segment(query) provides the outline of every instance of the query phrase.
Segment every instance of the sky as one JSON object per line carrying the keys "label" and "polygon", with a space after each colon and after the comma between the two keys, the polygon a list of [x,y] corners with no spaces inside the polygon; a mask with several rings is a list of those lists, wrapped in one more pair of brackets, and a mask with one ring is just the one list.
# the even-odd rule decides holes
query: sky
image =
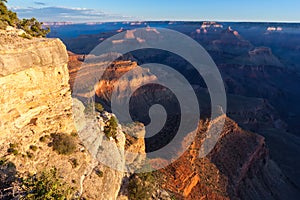
{"label": "sky", "polygon": [[154,21],[159,20],[182,21],[250,21],[273,22],[300,22],[300,0],[209,0],[104,0],[46,0],[42,1],[36,0],[8,0],[8,7],[14,10],[18,14],[19,18],[29,18],[34,17],[43,22],[93,22],[116,21],[144,21],[149,20]]}

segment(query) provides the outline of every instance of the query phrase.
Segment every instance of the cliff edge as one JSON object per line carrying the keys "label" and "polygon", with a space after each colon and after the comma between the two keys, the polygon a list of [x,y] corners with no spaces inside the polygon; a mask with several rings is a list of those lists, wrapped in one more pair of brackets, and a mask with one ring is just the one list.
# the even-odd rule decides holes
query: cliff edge
{"label": "cliff edge", "polygon": [[[74,111],[83,113],[85,108],[81,102],[72,98],[69,82],[68,57],[65,45],[58,39],[35,38],[31,39],[22,38],[18,32],[0,30],[0,89],[1,93],[0,100],[0,182],[1,188],[0,199],[18,198],[20,194],[16,188],[11,185],[15,175],[24,176],[53,168],[57,169],[59,176],[74,192],[74,197],[84,197],[90,199],[116,199],[121,186],[122,179],[125,174],[100,164],[83,145],[77,131],[74,119]],[[6,163],[12,163],[13,174],[7,174],[4,170]],[[65,140],[62,145],[69,145],[66,150],[60,146],[55,148],[55,141],[61,145],[60,140]],[[121,128],[119,134],[125,139],[125,135]],[[125,149],[125,140],[123,146]]]}

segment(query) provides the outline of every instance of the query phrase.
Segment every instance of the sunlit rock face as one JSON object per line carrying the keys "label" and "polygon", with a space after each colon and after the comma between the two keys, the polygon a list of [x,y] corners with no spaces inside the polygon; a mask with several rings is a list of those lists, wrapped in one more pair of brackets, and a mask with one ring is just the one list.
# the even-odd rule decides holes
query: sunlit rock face
{"label": "sunlit rock face", "polygon": [[[162,187],[172,192],[180,199],[276,199],[280,199],[288,196],[292,199],[296,198],[297,191],[273,161],[269,159],[267,148],[265,146],[265,142],[263,137],[258,135],[241,129],[235,122],[226,117],[226,122],[218,142],[212,151],[205,158],[199,158],[199,152],[206,130],[210,128],[209,121],[201,121],[199,124],[198,133],[189,149],[176,161],[166,168],[161,170],[164,181]],[[289,191],[287,195],[284,191]]]}
{"label": "sunlit rock face", "polygon": [[[1,111],[0,116],[0,155],[5,157],[16,165],[16,170],[20,173],[33,173],[54,167],[58,169],[65,181],[69,183],[74,187],[79,188],[79,181],[73,184],[71,180],[79,180],[84,170],[80,170],[80,167],[84,168],[88,166],[92,159],[89,155],[85,154],[81,155],[77,151],[72,155],[72,159],[77,159],[79,166],[74,170],[70,161],[70,157],[60,155],[52,150],[48,145],[51,139],[45,139],[45,136],[50,137],[50,134],[57,133],[62,133],[69,134],[75,132],[75,128],[72,113],[72,101],[70,89],[68,82],[69,78],[67,63],[68,58],[66,48],[60,40],[54,39],[35,38],[30,40],[19,37],[17,34],[1,32],[1,36],[0,43],[1,47],[0,54],[0,64],[1,68],[0,75],[0,89],[1,93],[0,100],[0,107]],[[14,144],[17,155],[11,155],[6,152],[10,144]],[[36,151],[30,151],[30,146],[35,146]],[[45,142],[39,141],[44,136]],[[78,139],[74,138],[77,144],[79,143]]]}
{"label": "sunlit rock face", "polygon": [[[88,199],[116,199],[121,186],[124,173],[113,169],[108,166],[101,164],[97,158],[90,149],[83,144],[82,137],[79,137],[77,131],[86,128],[84,121],[85,114],[84,113],[85,107],[80,101],[71,97],[71,89],[69,84],[68,55],[65,45],[58,39],[48,39],[42,38],[26,39],[19,37],[17,33],[0,31],[0,89],[1,93],[0,98],[0,158],[4,157],[16,165],[16,171],[21,174],[34,173],[56,167],[61,178],[71,187],[75,189],[75,195],[85,197]],[[74,152],[69,155],[62,155],[53,150],[51,146],[51,134],[64,133],[71,136],[76,145]],[[124,158],[125,140],[125,134],[120,126],[118,133],[119,156]],[[143,152],[144,148],[143,141],[133,141],[127,148]],[[97,128],[96,132],[86,132],[86,139],[92,139],[104,132]],[[17,151],[16,156],[7,152],[11,143]],[[29,146],[36,146],[36,151],[31,150]],[[130,145],[136,145],[133,149]],[[113,115],[108,113],[109,116]]]}
{"label": "sunlit rock face", "polygon": [[26,39],[16,38],[16,42],[12,40],[12,36],[7,35],[7,40],[1,40],[0,61],[1,70],[0,87],[1,92],[0,103],[1,112],[0,117],[0,128],[1,132],[0,137],[2,142],[9,138],[11,140],[19,138],[24,142],[28,143],[36,139],[44,132],[60,132],[71,133],[74,129],[73,121],[71,112],[72,102],[69,84],[68,85],[69,76],[67,66],[68,57],[65,47],[61,41],[57,39],[43,39],[39,38],[30,40]]}

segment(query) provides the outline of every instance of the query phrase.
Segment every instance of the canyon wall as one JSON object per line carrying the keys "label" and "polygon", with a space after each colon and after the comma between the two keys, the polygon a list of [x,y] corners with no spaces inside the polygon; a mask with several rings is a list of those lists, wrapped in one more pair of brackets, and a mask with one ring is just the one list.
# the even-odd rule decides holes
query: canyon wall
{"label": "canyon wall", "polygon": [[[68,57],[65,47],[61,41],[57,39],[35,39],[31,40],[16,38],[16,41],[7,42],[1,41],[0,60],[0,89],[1,93],[0,100],[0,107],[1,111],[0,118],[0,140],[3,145],[1,151],[3,153],[10,142],[15,142],[29,144],[37,140],[46,132],[59,132],[70,133],[75,131],[72,115],[72,101],[70,89],[68,82],[69,77],[68,73],[67,64]],[[11,39],[10,35],[6,35],[7,39]]]}
{"label": "canyon wall", "polygon": [[204,158],[199,158],[198,153],[201,147],[206,131],[210,126],[208,121],[200,121],[197,136],[188,150],[176,161],[166,168],[161,170],[165,181],[162,186],[176,195],[178,199],[258,199],[296,199],[297,195],[297,190],[292,184],[284,175],[276,164],[269,157],[265,142],[263,137],[253,133],[243,130],[235,122],[226,117],[226,122],[220,138],[213,150]]}
{"label": "canyon wall", "polygon": [[[55,167],[58,169],[59,175],[69,186],[75,189],[75,196],[81,196],[90,199],[116,199],[119,192],[124,173],[112,169],[101,164],[82,143],[81,138],[77,134],[78,125],[74,120],[74,110],[79,117],[83,113],[85,108],[81,102],[71,97],[71,91],[69,83],[68,56],[65,45],[58,39],[47,39],[41,38],[27,39],[19,37],[17,33],[8,33],[1,31],[0,48],[0,89],[1,93],[0,100],[0,157],[13,163],[16,167],[17,172],[22,176],[28,173],[35,173]],[[56,134],[63,133],[71,136],[76,145],[74,152],[69,155],[62,155],[53,150],[51,143],[51,134]],[[123,149],[125,145],[125,135],[120,128],[119,133],[120,137],[124,138]],[[120,151],[120,156],[124,156],[124,152]],[[13,148],[13,153],[8,150]],[[89,138],[90,134],[85,136]]]}

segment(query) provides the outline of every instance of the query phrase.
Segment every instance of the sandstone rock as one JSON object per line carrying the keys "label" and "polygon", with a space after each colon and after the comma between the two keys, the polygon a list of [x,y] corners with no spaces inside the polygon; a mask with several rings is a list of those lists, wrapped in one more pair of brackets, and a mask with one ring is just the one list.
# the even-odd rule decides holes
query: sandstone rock
{"label": "sandstone rock", "polygon": [[[68,134],[76,132],[72,112],[72,101],[70,88],[68,83],[69,77],[67,66],[67,55],[66,48],[60,40],[56,39],[35,39],[29,40],[5,33],[0,33],[5,35],[0,40],[1,49],[0,52],[0,64],[1,68],[0,75],[0,89],[1,93],[0,100],[0,107],[1,111],[0,118],[0,156],[5,157],[16,165],[16,169],[21,175],[28,172],[34,173],[56,167],[63,180],[76,189],[80,189],[80,178],[87,168],[91,165],[93,158],[85,152],[79,152],[80,147],[78,137],[74,137],[74,141],[76,145],[75,151],[71,156],[60,155],[47,145],[51,142],[51,138],[45,140],[53,133],[64,133]],[[17,155],[8,155],[7,152],[10,143],[16,145]],[[29,146],[36,146],[36,151],[31,150]],[[72,160],[77,162],[76,166],[72,164]]]}
{"label": "sandstone rock", "polygon": [[180,199],[260,199],[284,199],[284,195],[282,191],[289,191],[289,197],[292,198],[296,194],[296,190],[273,161],[269,159],[268,154],[263,137],[243,130],[234,122],[227,118],[224,129],[218,142],[212,151],[204,158],[199,158],[199,151],[204,138],[206,129],[208,126],[208,121],[200,123],[197,135],[194,141],[188,150],[176,161],[166,168],[160,170],[162,174],[164,182],[163,187],[172,192]]}
{"label": "sandstone rock", "polygon": [[[67,64],[68,60],[68,56],[64,44],[58,39],[50,39],[38,38],[30,40],[23,39],[17,38],[17,42],[13,42],[9,43],[5,41],[0,42],[1,49],[0,52],[0,76],[6,76],[10,74],[19,72],[31,68],[44,68],[40,70],[42,71],[46,68],[53,68],[60,67]],[[63,76],[64,74],[60,74],[68,80],[68,76]],[[56,73],[62,73],[58,69]],[[11,38],[9,35],[5,37]],[[59,74],[54,75],[58,76]]]}
{"label": "sandstone rock", "polygon": [[84,112],[85,108],[81,101],[77,100],[79,99],[73,98],[73,113],[75,125],[77,131],[79,132],[83,130],[86,125],[85,117]]}
{"label": "sandstone rock", "polygon": [[[0,108],[2,111],[0,115],[0,127],[1,133],[0,137],[2,142],[9,140],[20,139],[28,142],[36,140],[45,132],[52,133],[59,132],[70,133],[75,131],[72,114],[72,102],[69,84],[68,83],[69,77],[67,67],[67,56],[65,47],[60,40],[34,39],[27,43],[16,43],[12,45],[8,45],[1,43],[0,58],[1,67],[0,89],[1,93],[0,102]],[[25,139],[26,134],[30,135],[30,139]],[[34,62],[36,57],[39,62]],[[31,136],[34,132],[35,136]]]}
{"label": "sandstone rock", "polygon": [[[16,35],[12,35],[5,32],[0,32],[1,37],[0,42],[0,90],[1,94],[0,99],[0,158],[4,157],[16,165],[16,169],[21,175],[28,172],[33,173],[55,167],[57,168],[60,176],[70,187],[74,187],[78,194],[91,199],[116,199],[118,194],[123,176],[123,172],[118,171],[99,163],[97,157],[99,148],[103,142],[103,136],[100,135],[101,131],[94,126],[97,122],[86,119],[84,113],[84,106],[79,100],[71,98],[71,92],[69,84],[69,74],[67,66],[68,58],[66,48],[60,40],[56,39],[43,39],[41,38],[29,40],[20,38]],[[75,151],[70,155],[60,155],[56,152],[48,144],[52,143],[49,136],[53,133],[61,133],[72,134],[76,147]],[[108,150],[114,152],[117,159],[120,159],[120,165],[124,160],[124,156],[125,136],[120,129],[117,136],[118,144],[118,148]],[[16,145],[17,155],[9,154],[6,153],[10,143]],[[96,176],[95,169],[103,171],[103,177]],[[74,136],[77,131],[88,130],[84,134],[80,134],[80,137]],[[31,144],[37,147],[36,152],[30,149]],[[84,143],[89,143],[88,147],[82,147],[82,138]],[[31,157],[27,156],[29,151]],[[94,156],[91,152],[95,152]],[[112,154],[108,154],[113,158]]]}

